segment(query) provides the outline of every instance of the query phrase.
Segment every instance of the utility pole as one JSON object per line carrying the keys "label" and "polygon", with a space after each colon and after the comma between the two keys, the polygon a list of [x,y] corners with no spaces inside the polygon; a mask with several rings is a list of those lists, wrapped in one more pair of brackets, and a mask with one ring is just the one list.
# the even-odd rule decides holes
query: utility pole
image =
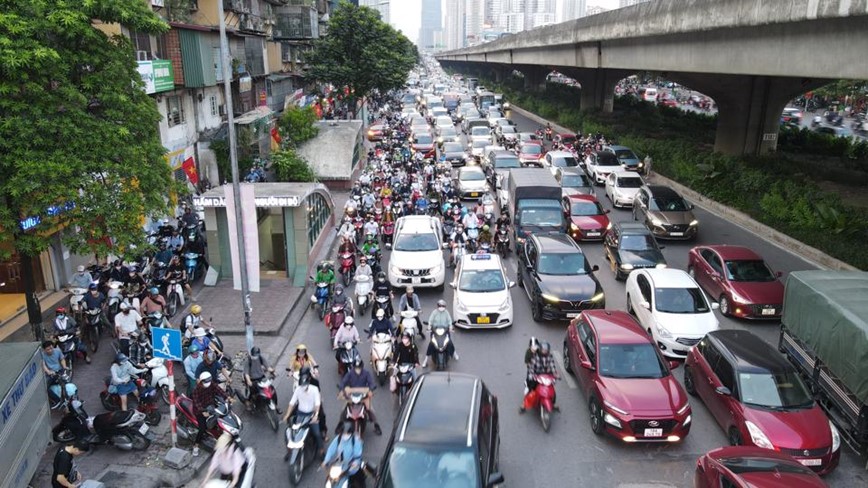
{"label": "utility pole", "polygon": [[243,221],[243,215],[241,205],[237,151],[237,139],[235,130],[231,84],[232,77],[231,68],[231,59],[225,25],[223,0],[217,0],[218,10],[218,18],[223,76],[224,93],[227,117],[233,192],[238,252],[244,320],[246,335],[246,343],[248,354],[254,345],[253,327],[251,321],[250,291],[249,289]]}

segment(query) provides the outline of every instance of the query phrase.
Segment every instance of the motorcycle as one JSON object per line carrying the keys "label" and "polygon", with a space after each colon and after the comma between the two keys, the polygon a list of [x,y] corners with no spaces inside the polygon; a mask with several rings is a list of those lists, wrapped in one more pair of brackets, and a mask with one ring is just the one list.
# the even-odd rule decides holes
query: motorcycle
{"label": "motorcycle", "polygon": [[495,240],[496,242],[496,249],[498,253],[504,258],[508,255],[509,251],[509,235],[508,230],[504,227],[498,230]]}
{"label": "motorcycle", "polygon": [[552,134],[553,132],[551,127],[546,127],[545,132],[545,140],[551,142],[552,140]]}
{"label": "motorcycle", "polygon": [[551,423],[551,413],[554,407],[555,387],[554,389],[555,377],[549,374],[534,375],[534,380],[537,385],[534,390],[526,395],[524,401],[524,409],[527,411],[539,408],[540,419],[545,432],[549,431]]}
{"label": "motorcycle", "polygon": [[466,245],[457,244],[453,244],[452,258],[450,262],[450,267],[457,267],[463,257],[466,253]]}
{"label": "motorcycle", "polygon": [[83,300],[88,290],[85,288],[80,288],[75,287],[68,289],[71,294],[69,304],[70,314],[78,321],[81,319],[81,314],[83,310]]}
{"label": "motorcycle", "polygon": [[187,276],[189,282],[192,283],[201,275],[200,270],[204,269],[204,264],[202,260],[202,256],[198,253],[190,252],[183,254]]}
{"label": "motorcycle", "polygon": [[276,433],[280,422],[280,418],[277,412],[277,401],[276,390],[273,384],[274,374],[267,374],[257,382],[256,387],[257,391],[253,401],[253,406],[254,410],[264,409],[268,418],[270,425]]}
{"label": "motorcycle", "polygon": [[350,252],[345,252],[339,255],[340,266],[339,267],[339,271],[343,279],[344,286],[348,286],[353,277],[356,266],[355,254]]}
{"label": "motorcycle", "polygon": [[418,317],[420,311],[414,310],[405,310],[400,312],[401,317],[400,330],[401,334],[408,333],[411,335],[411,339],[415,340],[419,332],[416,318]]}
{"label": "motorcycle", "polygon": [[319,315],[321,320],[323,320],[328,310],[328,306],[330,299],[330,288],[328,283],[322,282],[316,283],[316,288],[311,298],[312,305],[319,305]]}
{"label": "motorcycle", "polygon": [[324,320],[325,325],[329,330],[331,340],[333,340],[338,330],[344,322],[346,315],[345,307],[343,303],[334,303],[332,306],[330,311]]}
{"label": "motorcycle", "polygon": [[316,454],[316,442],[311,432],[310,426],[313,418],[313,414],[304,414],[296,413],[286,427],[285,434],[287,445],[289,452],[290,473],[289,477],[292,484],[296,486],[300,483],[303,472],[306,466],[306,459],[315,460]]}
{"label": "motorcycle", "polygon": [[51,409],[55,410],[68,407],[72,400],[77,399],[78,389],[76,385],[72,383],[70,371],[66,370],[61,370],[57,372],[47,390]]}
{"label": "motorcycle", "polygon": [[185,305],[184,290],[180,280],[176,279],[169,279],[167,287],[167,298],[166,315],[169,317],[173,317],[179,309],[183,309]]}
{"label": "motorcycle", "polygon": [[447,326],[439,325],[433,327],[431,335],[431,341],[435,348],[434,363],[437,371],[444,371],[448,365],[449,359],[449,355],[447,352],[447,347],[451,340],[451,337]]}
{"label": "motorcycle", "polygon": [[52,430],[52,438],[58,443],[69,443],[81,439],[92,445],[112,445],[123,451],[142,451],[148,449],[152,441],[146,436],[149,428],[145,421],[145,414],[135,410],[108,412],[90,418],[81,406],[77,409],[70,408],[68,412]]}
{"label": "motorcycle", "polygon": [[389,246],[393,243],[394,225],[394,221],[387,221],[383,223],[382,231],[383,229],[382,236],[382,241],[385,246]]}
{"label": "motorcycle", "polygon": [[[146,423],[151,426],[158,425],[162,417],[157,401],[157,391],[155,387],[150,386],[146,380],[142,378],[134,380],[139,392],[138,404],[136,406],[136,410],[144,414]],[[100,400],[104,408],[109,411],[116,411],[121,409],[121,400],[118,394],[109,392],[108,388],[111,383],[111,376],[104,378],[105,389],[100,394]]]}
{"label": "motorcycle", "polygon": [[100,340],[101,320],[101,309],[87,309],[85,313],[85,318],[82,330],[82,334],[83,344],[87,346],[91,353],[96,353],[98,349]]}
{"label": "motorcycle", "polygon": [[[209,450],[213,451],[216,441],[223,432],[229,433],[237,442],[243,426],[240,418],[232,410],[230,404],[225,400],[219,399],[208,410],[211,415],[207,419],[206,426],[209,434],[203,442],[203,446]],[[177,398],[175,403],[179,414],[177,424],[177,432],[179,436],[192,442],[196,437],[198,430],[198,422],[194,412],[192,399],[181,393]]]}
{"label": "motorcycle", "polygon": [[375,245],[370,247],[367,251],[362,251],[367,259],[368,263],[371,267],[374,275],[378,274],[381,269],[380,264],[380,252],[378,247]]}
{"label": "motorcycle", "polygon": [[122,300],[122,291],[124,284],[118,281],[111,281],[108,283],[107,302],[107,312],[109,321],[113,321],[119,310],[120,304]]}
{"label": "motorcycle", "polygon": [[152,358],[145,363],[145,365],[148,369],[148,373],[145,374],[150,377],[148,382],[151,387],[160,391],[161,398],[166,405],[169,405],[169,383],[168,370],[165,364],[165,360],[161,358]]}
{"label": "motorcycle", "polygon": [[147,315],[144,322],[147,329],[149,330],[152,328],[169,328],[170,324],[167,318],[163,313],[159,311],[155,311]]}
{"label": "motorcycle", "polygon": [[407,394],[413,386],[414,382],[413,372],[414,372],[415,365],[408,363],[395,365],[395,386],[394,391],[397,396],[398,406],[401,407],[406,399]]}
{"label": "motorcycle", "polygon": [[[343,469],[341,462],[337,462],[329,468],[325,486],[327,488],[349,488],[351,485],[350,474]],[[361,479],[360,484],[364,486],[365,472],[369,473],[372,477],[376,477],[376,468],[367,466],[363,460],[362,464],[357,474]]]}
{"label": "motorcycle", "polygon": [[382,309],[388,318],[389,311],[389,307],[390,297],[385,295],[378,295],[375,299],[375,307],[373,311],[373,316],[376,316],[376,312]]}
{"label": "motorcycle", "polygon": [[338,349],[337,359],[338,365],[338,373],[342,378],[346,372],[351,368],[356,359],[360,359],[360,355],[354,343],[350,341],[345,341]]}
{"label": "motorcycle", "polygon": [[357,275],[353,278],[356,284],[354,293],[358,304],[359,305],[360,315],[364,315],[370,303],[370,294],[372,290],[373,284],[370,276],[366,275]]}
{"label": "motorcycle", "polygon": [[339,430],[344,421],[349,420],[353,422],[354,430],[360,437],[364,435],[367,423],[367,411],[364,402],[370,391],[368,388],[348,388],[343,395],[346,405],[337,428]]}
{"label": "motorcycle", "polygon": [[387,333],[380,332],[373,335],[372,339],[371,354],[371,362],[373,371],[377,377],[378,382],[382,387],[385,383],[389,364],[392,360],[393,356],[393,349],[392,336]]}
{"label": "motorcycle", "polygon": [[65,331],[67,333],[61,333],[57,334],[56,339],[57,346],[63,354],[70,376],[72,376],[72,374],[74,359],[77,354],[77,349],[76,340],[79,333],[78,328]]}
{"label": "motorcycle", "polygon": [[362,241],[363,233],[364,219],[358,214],[353,220],[353,225],[355,232],[355,237],[356,245]]}

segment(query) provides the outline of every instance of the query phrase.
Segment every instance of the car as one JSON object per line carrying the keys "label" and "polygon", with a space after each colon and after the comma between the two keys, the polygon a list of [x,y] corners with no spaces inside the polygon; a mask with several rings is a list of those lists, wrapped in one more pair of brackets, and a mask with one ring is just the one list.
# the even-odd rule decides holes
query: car
{"label": "car", "polygon": [[783,109],[781,117],[781,123],[790,123],[799,126],[801,123],[803,115],[801,109],[793,107],[787,107]]}
{"label": "car", "polygon": [[694,488],[779,488],[788,487],[811,488],[827,488],[827,484],[815,473],[801,464],[789,455],[771,450],[747,446],[731,446],[715,449],[701,456],[697,461],[694,477]]}
{"label": "car", "polygon": [[495,187],[499,188],[503,186],[503,180],[504,176],[508,175],[510,169],[520,168],[521,164],[517,156],[511,151],[509,151],[502,147],[496,149],[490,148],[486,148],[489,152],[486,158],[484,168],[491,181],[494,179]]}
{"label": "car", "polygon": [[541,167],[545,156],[545,150],[543,146],[540,142],[534,142],[532,141],[523,143],[515,150],[520,162],[524,166],[536,166]]}
{"label": "car", "polygon": [[633,269],[654,268],[667,268],[667,263],[662,252],[663,246],[659,246],[655,238],[647,228],[640,224],[632,222],[619,222],[613,224],[607,233],[604,242],[604,249],[605,255],[617,280],[625,280]]}
{"label": "car", "polygon": [[420,134],[431,134],[431,127],[426,123],[428,122],[424,122],[420,124],[415,124],[411,125],[411,136],[414,137]]}
{"label": "car", "polygon": [[[428,106],[429,114],[432,118],[436,120],[439,118],[444,117],[448,119],[451,124],[451,117],[448,116],[448,111],[442,104],[442,100],[439,102],[429,102]],[[431,103],[435,103],[432,107]],[[435,105],[438,103],[440,105]]]}
{"label": "car", "polygon": [[654,340],[664,356],[679,359],[685,358],[690,348],[699,342],[707,333],[719,329],[719,323],[713,312],[717,307],[717,302],[711,304],[701,289],[691,277],[683,270],[667,268],[645,268],[631,271],[626,280],[627,310],[637,317],[638,321]]}
{"label": "car", "polygon": [[455,290],[453,297],[453,311],[452,316],[456,327],[472,329],[483,328],[503,328],[513,325],[513,307],[509,289],[514,286],[515,282],[509,281],[502,262],[499,255],[486,253],[475,253],[463,256],[456,269],[455,281],[450,284]]}
{"label": "car", "polygon": [[561,186],[563,195],[567,196],[575,194],[580,194],[595,195],[594,189],[592,184],[583,170],[577,167],[561,167],[556,169],[554,175],[555,179]]}
{"label": "car", "polygon": [[442,115],[434,118],[434,126],[439,130],[442,128],[451,127],[455,127],[451,119],[448,115]]}
{"label": "car", "polygon": [[467,156],[468,156],[463,145],[457,142],[446,142],[443,143],[439,152],[440,156],[440,161],[449,162],[453,167],[458,166],[463,166],[466,162]]}
{"label": "car", "polygon": [[821,126],[814,129],[817,133],[829,135],[836,137],[845,138],[851,137],[852,133],[849,129],[842,127],[837,127]]}
{"label": "car", "polygon": [[674,98],[670,97],[666,97],[666,98],[659,99],[657,103],[662,106],[674,108],[677,108],[679,105],[678,101]]}
{"label": "car", "polygon": [[591,180],[600,185],[605,184],[605,179],[610,173],[621,170],[621,163],[613,153],[606,151],[597,151],[588,155],[585,161],[585,170]]}
{"label": "car", "polygon": [[420,133],[414,135],[411,145],[412,152],[421,152],[426,157],[433,157],[435,150],[435,138],[429,133]]}
{"label": "car", "polygon": [[486,115],[486,119],[489,125],[489,128],[493,129],[496,127],[499,120],[504,118],[504,116],[501,112],[495,111],[489,111]]}
{"label": "car", "polygon": [[465,133],[469,133],[475,127],[484,127],[486,130],[486,137],[490,137],[490,127],[487,120],[483,118],[479,117],[474,117],[466,117],[462,122],[462,128]]}
{"label": "car", "polygon": [[375,486],[379,488],[420,488],[457,486],[471,488],[489,488],[502,484],[505,478],[499,471],[500,434],[498,401],[481,379],[475,376],[453,372],[431,372],[419,376],[399,411],[378,472]]}
{"label": "car", "polygon": [[498,126],[495,133],[497,139],[500,143],[505,145],[508,142],[515,142],[517,139],[517,132],[515,127],[510,125],[505,125],[501,126]]}
{"label": "car", "polygon": [[579,163],[575,156],[570,151],[551,151],[546,153],[542,162],[543,167],[548,167],[554,175],[559,168],[579,167]]}
{"label": "car", "polygon": [[692,211],[694,206],[685,201],[676,191],[669,187],[660,185],[644,185],[636,194],[633,204],[633,219],[641,222],[648,227],[657,238],[684,240],[695,239],[698,234],[699,221],[695,217]]}
{"label": "car", "polygon": [[574,194],[563,198],[564,213],[565,217],[570,223],[568,233],[575,241],[601,241],[612,226],[608,217],[609,210],[602,208],[594,195]]}
{"label": "car", "polygon": [[632,207],[636,195],[644,184],[643,178],[635,172],[619,171],[608,175],[605,182],[605,194],[615,208]]}
{"label": "car", "polygon": [[469,150],[471,155],[475,161],[480,162],[485,152],[486,147],[490,146],[490,141],[486,139],[484,140],[472,140],[468,145]]}
{"label": "car", "polygon": [[522,143],[532,141],[540,141],[539,137],[533,132],[519,132],[517,140],[518,143]]}
{"label": "car", "polygon": [[558,133],[553,136],[553,142],[561,144],[570,148],[574,147],[577,141],[577,138],[575,134],[567,133]]}
{"label": "car", "polygon": [[437,137],[438,144],[442,144],[448,142],[461,143],[461,138],[454,127],[451,126],[447,127],[442,126],[438,126],[438,139]]}
{"label": "car", "polygon": [[491,132],[489,128],[485,126],[477,126],[470,129],[469,137],[471,142],[476,141],[483,141],[490,142],[491,138]]}
{"label": "car", "polygon": [[629,171],[635,171],[639,172],[643,171],[644,163],[631,149],[625,146],[614,145],[603,146],[603,150],[613,153],[617,157],[623,168]]}
{"label": "car", "polygon": [[432,287],[442,290],[445,282],[445,262],[442,249],[442,230],[440,220],[433,217],[421,215],[401,217],[396,221],[388,266],[388,280],[393,287],[404,287],[409,285],[416,287]]}
{"label": "car", "polygon": [[783,274],[772,272],[762,258],[749,248],[739,246],[719,245],[693,247],[688,254],[688,271],[710,296],[717,299],[722,315],[748,319],[767,319],[780,320],[783,309],[784,286],[779,279]]}
{"label": "car", "polygon": [[563,345],[564,369],[574,375],[587,403],[592,431],[598,435],[608,434],[626,443],[643,442],[680,442],[688,436],[692,422],[692,412],[687,393],[670,371],[681,364],[676,361],[665,361],[657,348],[632,316],[623,311],[603,310],[586,310],[570,322]]}
{"label": "car", "polygon": [[688,393],[701,399],[726,435],[731,445],[749,445],[787,454],[819,474],[828,474],[838,465],[842,437],[815,400],[794,366],[772,346],[753,333],[743,330],[727,329],[708,333],[689,353],[684,365],[684,385]]}
{"label": "car", "polygon": [[378,123],[370,126],[367,132],[367,139],[372,142],[382,141],[386,127],[387,126]]}
{"label": "car", "polygon": [[546,320],[567,320],[577,317],[582,310],[605,308],[605,294],[601,285],[594,274],[599,268],[595,264],[592,268],[580,247],[568,236],[562,233],[545,233],[541,234],[530,234],[518,255],[517,282],[525,291],[530,301],[533,320],[539,322]]}
{"label": "car", "polygon": [[479,166],[465,166],[457,170],[456,181],[454,187],[459,197],[463,199],[475,199],[490,191],[490,188],[484,170]]}

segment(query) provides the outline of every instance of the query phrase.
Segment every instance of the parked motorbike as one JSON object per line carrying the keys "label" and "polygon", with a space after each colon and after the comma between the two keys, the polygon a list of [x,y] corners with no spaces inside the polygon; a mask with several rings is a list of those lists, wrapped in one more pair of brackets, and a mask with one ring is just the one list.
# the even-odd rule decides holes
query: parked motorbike
{"label": "parked motorbike", "polygon": [[[150,426],[158,425],[162,417],[158,404],[158,394],[157,389],[149,385],[147,381],[142,378],[137,378],[135,382],[139,392],[138,404],[136,406],[136,410],[145,414],[145,422]],[[109,411],[115,411],[120,410],[121,406],[120,396],[115,393],[110,393],[108,389],[111,382],[111,376],[104,378],[105,389],[100,393],[100,400],[104,408]]]}
{"label": "parked motorbike", "polygon": [[395,387],[394,391],[397,396],[398,406],[401,407],[406,399],[407,395],[414,383],[413,373],[416,365],[405,363],[395,366]]}
{"label": "parked motorbike", "polygon": [[169,383],[168,370],[165,364],[165,360],[161,358],[152,358],[144,364],[149,370],[147,374],[150,377],[148,382],[151,387],[160,391],[160,395],[163,401],[167,405],[169,405]]}
{"label": "parked motorbike", "polygon": [[534,375],[534,380],[537,385],[533,391],[528,393],[525,397],[523,406],[526,411],[530,411],[539,408],[539,413],[542,426],[545,432],[549,431],[551,423],[551,414],[554,407],[554,402],[555,390],[554,386],[556,378],[551,374]]}
{"label": "parked motorbike", "polygon": [[312,305],[319,305],[319,312],[320,320],[323,320],[328,310],[328,306],[330,299],[330,295],[329,284],[324,282],[320,282],[316,284],[316,288],[311,298]]}
{"label": "parked motorbike", "polygon": [[253,399],[253,407],[254,411],[264,410],[271,426],[274,431],[277,432],[280,420],[277,410],[277,396],[275,388],[273,384],[274,374],[267,374],[256,383],[256,394]]}
{"label": "parked motorbike", "polygon": [[[223,399],[219,399],[208,410],[211,415],[207,419],[208,434],[203,442],[203,446],[209,450],[213,451],[216,441],[223,432],[229,433],[237,441],[240,435],[243,425],[238,415],[233,412],[229,403]],[[198,430],[198,422],[193,410],[193,404],[191,399],[182,393],[177,398],[175,404],[179,413],[177,425],[177,431],[179,436],[192,442],[196,437]]]}
{"label": "parked motorbike", "polygon": [[108,412],[89,418],[82,406],[78,408],[69,408],[68,412],[52,430],[52,438],[58,443],[68,443],[82,439],[93,445],[112,445],[122,451],[145,450],[150,446],[151,441],[146,435],[149,429],[145,421],[146,416],[141,412],[135,410]]}
{"label": "parked motorbike", "polygon": [[337,428],[340,429],[344,421],[349,420],[353,422],[354,430],[359,436],[363,436],[367,425],[367,411],[363,400],[369,395],[370,390],[367,388],[348,388],[343,394],[343,398],[346,402],[346,406],[343,411],[340,421]]}
{"label": "parked motorbike", "polygon": [[356,301],[359,305],[360,315],[364,315],[370,303],[370,296],[373,286],[373,284],[370,276],[366,275],[357,275],[354,277],[355,285],[355,291]]}
{"label": "parked motorbike", "polygon": [[188,282],[192,283],[204,273],[204,262],[201,254],[193,252],[188,252],[183,255]]}
{"label": "parked motorbike", "polygon": [[340,345],[337,356],[338,370],[339,377],[342,377],[352,366],[355,360],[361,357],[355,345],[352,341],[346,341]]}
{"label": "parked motorbike", "polygon": [[47,390],[51,409],[54,410],[67,408],[72,400],[77,399],[78,393],[78,389],[71,379],[71,371],[63,369],[58,372],[52,378]]}
{"label": "parked motorbike", "polygon": [[393,349],[392,336],[387,333],[380,332],[373,335],[372,339],[371,354],[371,361],[373,372],[376,374],[379,385],[383,386],[387,378],[388,367],[393,357]]}
{"label": "parked motorbike", "polygon": [[311,431],[310,426],[313,418],[313,414],[304,414],[296,413],[286,427],[285,434],[287,445],[289,452],[289,462],[290,470],[289,474],[290,482],[296,486],[300,483],[303,472],[307,464],[308,460],[315,463],[316,451],[316,442]]}
{"label": "parked motorbike", "polygon": [[444,371],[448,365],[450,355],[447,352],[447,347],[451,340],[448,326],[438,325],[433,327],[431,335],[431,341],[435,348],[434,363],[437,371]]}

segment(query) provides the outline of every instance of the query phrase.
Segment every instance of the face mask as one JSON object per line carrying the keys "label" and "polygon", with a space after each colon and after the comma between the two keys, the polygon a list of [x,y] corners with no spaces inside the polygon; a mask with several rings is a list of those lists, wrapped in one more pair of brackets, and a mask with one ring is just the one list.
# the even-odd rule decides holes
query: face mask
{"label": "face mask", "polygon": [[130,311],[127,309],[128,310],[124,310],[123,313],[126,315],[128,315]]}
{"label": "face mask", "polygon": [[210,387],[212,383],[211,381],[206,381],[208,382],[203,382],[202,384],[205,388],[209,388]]}
{"label": "face mask", "polygon": [[442,306],[438,305],[438,310],[445,310],[445,306]]}

